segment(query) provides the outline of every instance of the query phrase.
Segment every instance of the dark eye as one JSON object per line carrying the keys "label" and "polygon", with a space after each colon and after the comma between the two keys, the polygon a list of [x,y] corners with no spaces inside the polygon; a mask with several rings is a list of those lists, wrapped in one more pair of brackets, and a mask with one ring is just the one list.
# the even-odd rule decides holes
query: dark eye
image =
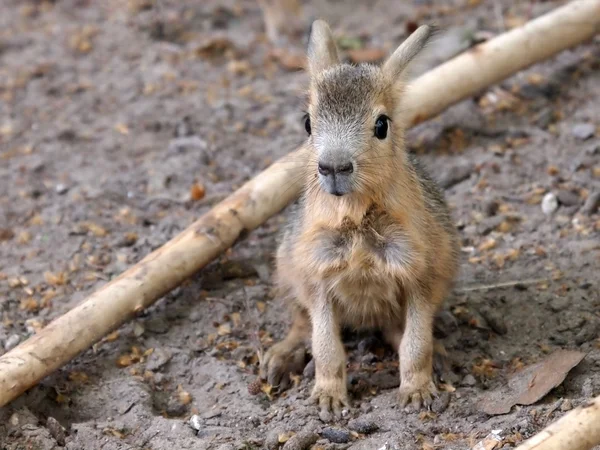
{"label": "dark eye", "polygon": [[388,129],[388,121],[390,121],[389,117],[386,116],[386,115],[382,115],[377,118],[374,129],[374,136],[381,140],[385,139],[387,135]]}
{"label": "dark eye", "polygon": [[305,129],[309,136],[310,134],[311,136],[311,126],[310,117],[307,113],[304,118],[305,118]]}

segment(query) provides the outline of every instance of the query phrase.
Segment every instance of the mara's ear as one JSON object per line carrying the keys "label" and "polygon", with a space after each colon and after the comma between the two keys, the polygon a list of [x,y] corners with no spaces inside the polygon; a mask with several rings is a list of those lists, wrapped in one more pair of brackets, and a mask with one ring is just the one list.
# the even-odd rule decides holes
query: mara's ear
{"label": "mara's ear", "polygon": [[316,74],[339,63],[337,48],[330,28],[325,21],[318,19],[312,23],[310,37],[308,48],[308,67],[311,75]]}
{"label": "mara's ear", "polygon": [[436,31],[435,27],[431,25],[422,25],[409,36],[395,51],[382,66],[383,71],[393,80],[398,79],[416,56],[422,51]]}

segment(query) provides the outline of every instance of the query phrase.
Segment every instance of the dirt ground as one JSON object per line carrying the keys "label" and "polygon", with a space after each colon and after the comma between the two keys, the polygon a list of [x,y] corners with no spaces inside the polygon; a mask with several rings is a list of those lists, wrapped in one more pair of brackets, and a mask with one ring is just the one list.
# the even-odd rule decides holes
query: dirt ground
{"label": "dirt ground", "polygon": [[[352,408],[338,424],[324,424],[306,400],[312,386],[311,363],[292,389],[281,395],[248,392],[257,372],[256,350],[283,337],[289,320],[284,306],[272,293],[273,254],[285,215],[275,217],[190,281],[0,411],[0,449],[22,449],[278,449],[466,449],[497,429],[504,440],[494,448],[511,448],[569,410],[600,393],[600,297],[597,284],[600,259],[600,47],[597,40],[523,72],[410,131],[408,143],[443,184],[463,240],[463,261],[460,280],[439,318],[436,333],[449,351],[449,364],[439,372],[445,390],[428,413],[410,414],[396,406],[397,360],[375,335],[349,335],[347,341]],[[303,141],[305,134],[301,119],[306,75],[268,57],[261,12],[253,0],[179,2],[59,0],[43,3],[6,0],[0,4],[0,354],[6,352],[184,229],[224,196]],[[391,50],[416,23],[433,20],[449,29],[422,70],[473,44],[565,2],[474,1],[350,2],[331,1],[306,4],[309,17],[325,16],[346,46]],[[560,386],[532,406],[516,406],[506,415],[488,415],[480,410],[483,394],[505,385],[511,374],[559,349],[579,350],[587,354]]]}

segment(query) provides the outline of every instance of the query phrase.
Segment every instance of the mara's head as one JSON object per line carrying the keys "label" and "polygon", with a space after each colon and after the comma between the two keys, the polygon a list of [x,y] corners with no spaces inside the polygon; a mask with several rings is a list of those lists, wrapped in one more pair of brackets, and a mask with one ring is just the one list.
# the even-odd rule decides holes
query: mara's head
{"label": "mara's head", "polygon": [[396,165],[394,161],[396,154],[402,147],[403,134],[400,105],[405,71],[412,60],[424,47],[432,34],[432,26],[422,26],[409,36],[381,66],[340,64],[334,39],[327,23],[321,20],[313,22],[308,52],[308,66],[310,81],[308,111],[305,117],[305,125],[312,153],[308,168],[311,179],[317,181],[320,188],[332,195],[340,196],[353,193],[369,194],[380,189],[378,184],[386,182],[383,175]]}

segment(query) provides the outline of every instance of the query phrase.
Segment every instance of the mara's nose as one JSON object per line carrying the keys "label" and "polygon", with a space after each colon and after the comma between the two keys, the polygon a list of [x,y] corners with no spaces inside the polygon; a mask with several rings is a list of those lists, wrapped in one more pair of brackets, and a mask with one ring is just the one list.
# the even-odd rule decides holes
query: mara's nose
{"label": "mara's nose", "polygon": [[321,162],[319,162],[318,166],[318,170],[320,174],[324,176],[337,175],[347,175],[353,173],[353,164],[350,162],[345,164],[339,165],[331,165]]}

